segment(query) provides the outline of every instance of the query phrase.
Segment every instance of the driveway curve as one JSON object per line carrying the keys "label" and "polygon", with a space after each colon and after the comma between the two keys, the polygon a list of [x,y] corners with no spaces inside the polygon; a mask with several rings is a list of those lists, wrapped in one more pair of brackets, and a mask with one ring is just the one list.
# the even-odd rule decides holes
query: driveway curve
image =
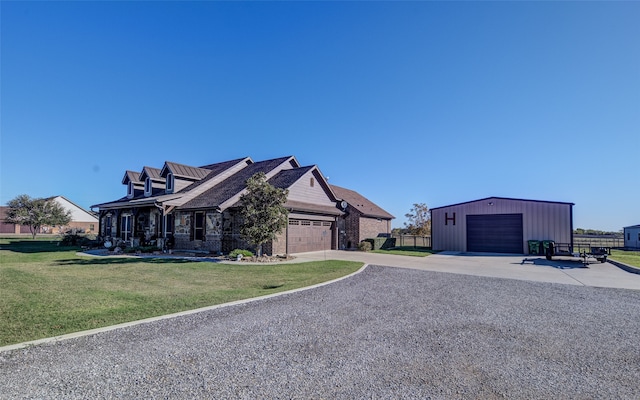
{"label": "driveway curve", "polygon": [[640,340],[640,291],[463,275],[413,269],[370,266],[361,273],[329,285],[272,298],[43,345],[0,353],[0,398],[240,398],[245,399],[268,398],[541,398],[640,398]]}

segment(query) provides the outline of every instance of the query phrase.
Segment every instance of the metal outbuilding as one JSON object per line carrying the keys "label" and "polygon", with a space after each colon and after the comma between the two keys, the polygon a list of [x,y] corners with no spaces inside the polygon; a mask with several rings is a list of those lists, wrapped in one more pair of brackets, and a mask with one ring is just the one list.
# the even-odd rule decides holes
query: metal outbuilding
{"label": "metal outbuilding", "polygon": [[624,228],[624,247],[627,248],[640,249],[640,224],[638,225],[629,226]]}
{"label": "metal outbuilding", "polygon": [[573,203],[493,197],[446,206],[431,209],[432,237],[432,246],[434,250],[445,251],[480,252],[528,254],[528,240],[548,240],[573,245]]}

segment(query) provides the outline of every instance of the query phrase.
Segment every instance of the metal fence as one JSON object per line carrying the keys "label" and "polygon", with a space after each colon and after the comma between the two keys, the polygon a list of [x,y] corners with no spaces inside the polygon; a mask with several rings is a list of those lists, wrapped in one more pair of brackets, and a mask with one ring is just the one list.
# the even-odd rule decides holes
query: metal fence
{"label": "metal fence", "polygon": [[431,247],[431,236],[403,235],[392,235],[392,238],[396,238],[396,247]]}
{"label": "metal fence", "polygon": [[[607,236],[587,235],[573,235],[574,245],[583,245],[581,246],[589,245],[593,247],[624,247],[624,238],[622,237]],[[403,235],[392,235],[392,238],[396,238],[396,247],[431,247],[432,245],[430,236]]]}
{"label": "metal fence", "polygon": [[602,236],[596,235],[573,235],[574,245],[589,245],[592,247],[624,247],[624,237],[619,237],[603,235]]}

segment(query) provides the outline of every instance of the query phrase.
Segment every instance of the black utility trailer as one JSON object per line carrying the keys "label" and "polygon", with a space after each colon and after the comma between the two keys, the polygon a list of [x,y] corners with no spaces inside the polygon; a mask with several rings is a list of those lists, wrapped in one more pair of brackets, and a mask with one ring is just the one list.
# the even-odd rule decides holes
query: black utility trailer
{"label": "black utility trailer", "polygon": [[603,263],[607,261],[607,256],[611,254],[611,247],[593,247],[589,244],[583,244],[575,245],[560,243],[550,242],[546,249],[546,253],[545,255],[547,260],[551,260],[557,256],[579,258],[581,258],[584,265],[588,265],[591,258]]}

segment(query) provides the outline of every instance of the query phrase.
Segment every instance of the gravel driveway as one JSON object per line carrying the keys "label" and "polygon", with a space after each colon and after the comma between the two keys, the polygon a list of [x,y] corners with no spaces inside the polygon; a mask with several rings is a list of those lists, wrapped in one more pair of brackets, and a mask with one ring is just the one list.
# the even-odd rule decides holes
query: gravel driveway
{"label": "gravel driveway", "polygon": [[29,348],[0,353],[0,399],[27,398],[298,398],[302,399],[403,398],[640,398],[640,291],[597,288],[371,266],[358,275],[327,286],[260,301]]}

